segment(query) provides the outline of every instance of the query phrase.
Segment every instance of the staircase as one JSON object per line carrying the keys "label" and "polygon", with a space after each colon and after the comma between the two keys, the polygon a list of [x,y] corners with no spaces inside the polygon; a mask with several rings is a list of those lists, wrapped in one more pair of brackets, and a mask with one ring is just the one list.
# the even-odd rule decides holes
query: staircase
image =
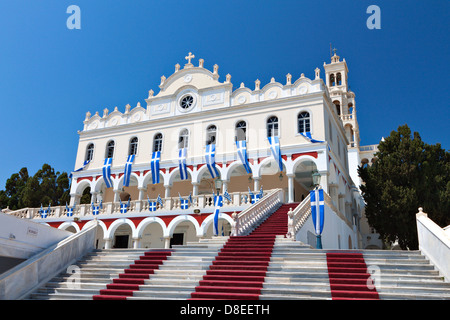
{"label": "staircase", "polygon": [[247,236],[205,238],[182,246],[173,246],[172,250],[154,249],[123,249],[97,250],[88,254],[76,264],[78,274],[62,273],[27,298],[40,300],[63,299],[77,300],[81,299],[174,300],[234,299],[245,300],[356,299],[450,299],[450,283],[445,283],[439,273],[419,251],[355,250],[318,250],[284,237],[287,232],[287,211],[298,204],[283,205]]}

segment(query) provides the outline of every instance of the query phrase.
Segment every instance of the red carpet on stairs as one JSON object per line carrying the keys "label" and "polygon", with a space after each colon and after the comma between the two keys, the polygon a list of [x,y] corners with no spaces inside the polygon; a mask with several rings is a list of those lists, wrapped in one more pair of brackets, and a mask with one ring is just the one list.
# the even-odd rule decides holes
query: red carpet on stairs
{"label": "red carpet on stairs", "polygon": [[93,300],[126,300],[127,296],[132,296],[134,291],[139,290],[139,286],[143,284],[146,279],[149,279],[150,275],[154,273],[154,270],[159,268],[159,267],[167,257],[171,255],[172,252],[168,250],[154,250],[146,252],[137,260],[120,274],[118,278],[113,279],[113,283],[107,285],[107,289],[100,290],[100,295],[93,295]]}
{"label": "red carpet on stairs", "polygon": [[375,287],[369,286],[373,284],[369,278],[371,276],[367,271],[367,267],[364,259],[362,253],[346,252],[330,252],[326,254],[332,300],[350,300],[354,299],[359,300],[374,299],[378,301],[379,297]]}
{"label": "red carpet on stairs", "polygon": [[299,204],[290,204],[288,205],[283,205],[248,236],[239,236],[231,237],[220,251],[218,255],[195,290],[191,295],[191,300],[211,300],[215,299],[226,300],[258,300],[262,288],[272,252],[276,235],[286,235],[287,231],[287,213],[290,207],[294,208]]}

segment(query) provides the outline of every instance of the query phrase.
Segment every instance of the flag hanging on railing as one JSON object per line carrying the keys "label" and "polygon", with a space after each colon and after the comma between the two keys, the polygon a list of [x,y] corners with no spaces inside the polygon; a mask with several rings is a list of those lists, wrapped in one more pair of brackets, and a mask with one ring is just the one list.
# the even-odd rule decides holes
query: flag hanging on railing
{"label": "flag hanging on railing", "polygon": [[232,202],[232,199],[229,193],[228,194],[228,190],[225,190],[223,197],[229,201],[230,202]]}
{"label": "flag hanging on railing", "polygon": [[248,161],[247,153],[246,142],[245,140],[240,140],[242,141],[236,141],[237,151],[239,157],[245,169],[248,174],[252,173],[249,162]]}
{"label": "flag hanging on railing", "polygon": [[160,196],[161,195],[158,195],[157,200],[157,201],[160,205],[161,208],[165,207],[164,206],[163,202]]}
{"label": "flag hanging on railing", "polygon": [[181,180],[187,180],[188,178],[187,166],[186,164],[187,150],[186,148],[182,148],[180,149],[179,150],[179,164],[180,176]]}
{"label": "flag hanging on railing", "polygon": [[152,183],[155,184],[160,183],[160,177],[159,173],[160,167],[160,160],[161,152],[159,151],[155,151],[157,152],[153,152],[151,161],[151,165]]}
{"label": "flag hanging on railing", "polygon": [[130,199],[132,198],[129,198],[127,203],[122,203],[120,199],[119,198],[120,204],[120,213],[122,214],[127,213],[128,209],[130,206]]}
{"label": "flag hanging on railing", "polygon": [[101,200],[99,205],[97,206],[95,206],[93,202],[91,205],[92,207],[92,211],[93,215],[99,215],[100,212],[101,211],[99,210],[103,208],[102,204],[102,200]]}
{"label": "flag hanging on railing", "polygon": [[321,235],[323,230],[324,222],[324,196],[323,189],[316,189],[310,191],[311,214],[317,239],[316,244],[316,249],[322,249]]}
{"label": "flag hanging on railing", "polygon": [[258,194],[254,194],[250,189],[248,186],[249,195],[251,204],[255,204],[261,197],[259,193]]}
{"label": "flag hanging on railing", "polygon": [[272,154],[279,167],[279,171],[283,171],[283,166],[281,152],[280,148],[279,137],[277,136],[271,136],[273,137],[268,137]]}
{"label": "flag hanging on railing", "polygon": [[180,194],[179,192],[180,204],[180,206],[182,210],[184,210],[188,209],[189,205],[189,200],[187,199],[183,199]]}
{"label": "flag hanging on railing", "polygon": [[47,210],[44,210],[42,205],[41,203],[41,207],[39,211],[41,218],[47,218],[49,213],[50,213],[51,209],[50,203]]}
{"label": "flag hanging on railing", "polygon": [[259,199],[261,199],[263,196],[263,186],[261,186],[260,191],[258,197],[259,195]]}
{"label": "flag hanging on railing", "polygon": [[148,196],[147,194],[147,198],[149,206],[149,211],[152,212],[156,211],[157,209],[157,202],[155,201],[150,201],[149,197]]}
{"label": "flag hanging on railing", "polygon": [[311,135],[311,132],[301,132],[299,133],[309,141],[313,143],[320,143],[325,141],[321,141],[313,139]]}
{"label": "flag hanging on railing", "polygon": [[72,179],[73,173],[76,172],[82,171],[87,165],[88,164],[90,163],[90,160],[86,160],[85,162],[84,160],[83,166],[80,168],[74,171],[69,174],[69,179]]}
{"label": "flag hanging on railing", "polygon": [[123,186],[129,187],[127,186],[129,186],[132,170],[132,165],[134,161],[135,155],[129,155],[126,162],[125,166],[124,175]]}
{"label": "flag hanging on railing", "polygon": [[66,204],[66,213],[67,217],[72,217],[75,210],[76,205],[76,201],[73,206],[74,207],[70,207],[70,209],[67,204],[67,201]]}
{"label": "flag hanging on railing", "polygon": [[221,209],[223,205],[223,200],[222,196],[218,195],[216,196],[214,196],[214,207],[215,205],[214,214],[214,235],[217,236],[219,235],[218,222],[218,217]]}
{"label": "flag hanging on railing", "polygon": [[111,178],[111,170],[112,158],[107,158],[104,160],[103,171],[102,169],[103,175],[103,177],[107,188],[113,187],[113,182]]}
{"label": "flag hanging on railing", "polygon": [[210,145],[206,145],[206,151],[205,155],[206,163],[208,169],[213,179],[219,176],[219,173],[216,167],[215,166],[215,144],[208,144]]}

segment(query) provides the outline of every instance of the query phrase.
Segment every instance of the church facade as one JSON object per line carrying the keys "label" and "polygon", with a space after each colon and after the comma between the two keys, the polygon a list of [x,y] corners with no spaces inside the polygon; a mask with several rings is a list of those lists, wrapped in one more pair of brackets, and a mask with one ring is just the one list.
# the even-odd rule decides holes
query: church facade
{"label": "church facade", "polygon": [[[162,76],[158,94],[150,90],[145,106],[126,106],[124,112],[105,109],[92,115],[89,111],[84,121],[83,130],[79,131],[79,143],[70,190],[71,200],[69,208],[52,208],[45,222],[54,227],[69,229],[75,232],[94,219],[101,221],[97,246],[101,248],[122,247],[167,247],[213,235],[214,193],[226,194],[220,218],[220,230],[225,235],[230,234],[233,223],[232,214],[250,206],[255,195],[263,196],[274,189],[282,189],[284,203],[301,203],[313,187],[312,175],[317,172],[321,175],[320,186],[329,196],[335,208],[355,232],[351,248],[365,248],[374,246],[364,215],[364,203],[358,187],[361,183],[357,174],[357,166],[372,158],[377,146],[360,146],[360,133],[356,115],[355,94],[348,88],[348,69],[346,61],[335,54],[329,63],[324,63],[324,80],[318,67],[314,72],[314,80],[302,75],[295,81],[289,73],[281,83],[272,78],[264,87],[257,79],[251,89],[242,83],[234,90],[230,74],[220,81],[218,64],[211,70],[204,68],[204,59],[198,59],[194,66],[195,56],[190,52],[183,67],[176,63],[173,74],[168,77]],[[348,248],[347,243],[338,246]]]}

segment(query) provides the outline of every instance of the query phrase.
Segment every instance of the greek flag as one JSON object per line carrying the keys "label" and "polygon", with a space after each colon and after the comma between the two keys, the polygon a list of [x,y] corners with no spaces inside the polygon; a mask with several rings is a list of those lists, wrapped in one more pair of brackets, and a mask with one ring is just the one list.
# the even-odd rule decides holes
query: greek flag
{"label": "greek flag", "polygon": [[213,179],[219,176],[219,173],[216,167],[215,166],[215,144],[208,144],[210,145],[206,145],[206,152],[205,156],[207,167]]}
{"label": "greek flag", "polygon": [[260,191],[258,196],[260,200],[263,196],[263,186],[261,186]]}
{"label": "greek flag", "polygon": [[151,202],[147,194],[147,198],[149,206],[149,211],[152,212],[156,211],[157,209],[157,202],[155,201]]}
{"label": "greek flag", "polygon": [[159,173],[160,167],[160,160],[161,152],[159,151],[157,151],[152,153],[151,166],[152,179],[152,183],[155,184],[160,183],[160,177]]}
{"label": "greek flag", "polygon": [[218,218],[221,207],[222,209],[223,204],[223,200],[222,196],[218,195],[216,196],[214,196],[214,203],[215,207],[214,212],[214,235],[219,235],[218,224]]}
{"label": "greek flag", "polygon": [[41,205],[41,209],[39,211],[41,218],[47,218],[47,217],[51,210],[50,205],[50,203],[47,210],[44,210],[42,206],[42,203]]}
{"label": "greek flag", "polygon": [[78,172],[83,170],[87,165],[88,164],[90,163],[90,160],[86,160],[85,162],[84,160],[83,166],[80,168],[74,171],[69,174],[69,179],[71,179],[73,175],[74,172]]}
{"label": "greek flag", "polygon": [[74,206],[70,208],[68,206],[66,201],[66,213],[67,217],[72,217],[75,210],[76,204],[75,202],[74,205]]}
{"label": "greek flag", "polygon": [[283,171],[283,167],[281,154],[280,147],[279,138],[276,136],[271,136],[273,137],[268,137],[272,154],[275,160],[276,161],[277,161],[280,171]]}
{"label": "greek flag", "polygon": [[255,194],[251,192],[250,188],[248,188],[250,200],[251,202],[251,204],[255,204],[261,197],[260,194]]}
{"label": "greek flag", "polygon": [[129,155],[126,162],[125,166],[124,177],[123,186],[124,186],[128,187],[130,182],[131,175],[132,169],[132,165],[134,161],[135,155]]}
{"label": "greek flag", "polygon": [[182,210],[188,209],[189,205],[189,200],[186,200],[181,197],[180,193],[179,192],[180,204]]}
{"label": "greek flag", "polygon": [[193,205],[193,203],[192,192],[191,192],[188,198],[190,204]]}
{"label": "greek flag", "polygon": [[179,164],[180,176],[181,180],[187,180],[188,178],[187,166],[186,164],[187,150],[186,148],[182,148],[180,149],[179,150]]}
{"label": "greek flag", "polygon": [[236,143],[238,155],[247,173],[252,173],[248,160],[247,156],[246,141],[244,140],[240,140],[242,141],[236,141]]}
{"label": "greek flag", "polygon": [[127,203],[122,203],[120,199],[119,198],[120,204],[120,213],[122,214],[127,213],[128,209],[130,205],[130,198],[129,198]]}
{"label": "greek flag", "polygon": [[312,218],[317,239],[316,245],[317,249],[322,249],[321,234],[323,230],[324,222],[324,198],[323,189],[318,189],[310,191],[311,214]]}
{"label": "greek flag", "polygon": [[164,205],[162,200],[160,196],[161,195],[158,195],[157,200],[157,201],[160,205],[160,206],[162,209]]}
{"label": "greek flag", "polygon": [[301,132],[300,134],[304,137],[309,141],[313,143],[320,143],[325,141],[321,141],[313,139],[311,135],[311,132]]}
{"label": "greek flag", "polygon": [[99,215],[99,210],[103,208],[102,205],[102,200],[101,200],[99,205],[97,206],[95,206],[93,202],[91,205],[92,207],[92,211],[93,215]]}
{"label": "greek flag", "polygon": [[103,171],[103,177],[107,188],[109,188],[113,186],[113,182],[110,175],[111,175],[111,170],[112,158],[107,158],[104,160]]}
{"label": "greek flag", "polygon": [[228,190],[226,190],[223,196],[223,197],[229,201],[230,202],[232,202],[232,199],[229,193],[228,194]]}

